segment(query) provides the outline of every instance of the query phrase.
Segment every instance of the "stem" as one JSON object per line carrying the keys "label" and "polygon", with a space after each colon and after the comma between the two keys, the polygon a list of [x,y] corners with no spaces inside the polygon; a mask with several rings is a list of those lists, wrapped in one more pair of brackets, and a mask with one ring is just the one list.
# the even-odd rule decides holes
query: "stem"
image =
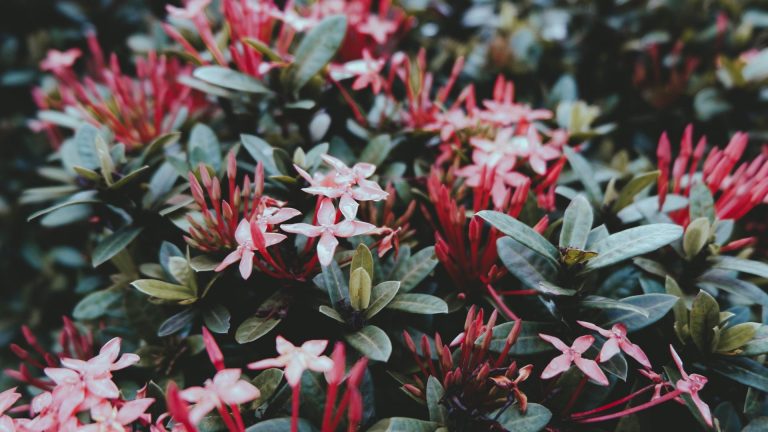
{"label": "stem", "polygon": [[529,289],[525,290],[516,290],[500,291],[499,294],[507,296],[532,296],[540,294],[537,290]]}
{"label": "stem", "polygon": [[635,397],[641,394],[646,392],[654,387],[654,383],[624,397],[594,409],[577,413],[572,414],[571,417],[572,418],[586,417],[592,414],[606,410],[613,407],[629,401]]}
{"label": "stem", "polygon": [[298,432],[299,409],[300,399],[300,391],[301,383],[299,382],[292,390],[292,400],[291,423],[291,432]]}
{"label": "stem", "polygon": [[583,376],[580,381],[565,407],[562,409],[561,415],[565,416],[573,407],[579,397],[583,391],[586,384],[588,380],[587,376]]}
{"label": "stem", "polygon": [[509,319],[513,320],[517,320],[520,318],[504,304],[503,300],[496,290],[489,284],[487,284],[486,289],[488,293],[491,297],[497,308]]}
{"label": "stem", "polygon": [[223,405],[217,407],[219,413],[221,417],[229,431],[234,432],[238,432],[237,425],[234,423],[232,418]]}
{"label": "stem", "polygon": [[337,395],[338,385],[337,383],[329,384],[326,399],[322,424],[321,431],[333,431],[330,427],[331,425],[333,414],[333,406],[335,403]]}
{"label": "stem", "polygon": [[239,407],[237,404],[231,404],[230,407],[231,410],[239,431],[244,431],[245,427]]}
{"label": "stem", "polygon": [[670,392],[659,398],[631,408],[614,413],[602,416],[575,420],[579,423],[591,423],[604,421],[626,416],[647,409],[678,397],[683,392],[679,390],[675,390]]}

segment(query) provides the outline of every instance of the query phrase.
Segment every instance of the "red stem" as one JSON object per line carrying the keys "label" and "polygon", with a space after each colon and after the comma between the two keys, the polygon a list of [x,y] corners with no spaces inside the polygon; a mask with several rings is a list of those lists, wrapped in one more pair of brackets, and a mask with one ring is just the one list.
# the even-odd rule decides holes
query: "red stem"
{"label": "red stem", "polygon": [[629,401],[635,397],[646,392],[654,387],[654,384],[651,384],[631,394],[597,408],[587,411],[572,414],[571,418],[587,417],[588,416],[600,412]]}
{"label": "red stem", "polygon": [[300,399],[300,390],[301,384],[299,381],[292,390],[292,400],[291,423],[291,432],[298,432],[299,409]]}
{"label": "red stem", "polygon": [[504,304],[503,300],[496,290],[489,284],[487,284],[486,287],[488,293],[493,300],[497,308],[509,319],[513,320],[517,320],[520,318]]}
{"label": "red stem", "polygon": [[592,423],[610,420],[617,418],[622,417],[651,408],[652,407],[673,399],[679,396],[683,392],[679,390],[675,390],[658,398],[637,406],[633,407],[614,413],[603,416],[574,420],[579,423]]}

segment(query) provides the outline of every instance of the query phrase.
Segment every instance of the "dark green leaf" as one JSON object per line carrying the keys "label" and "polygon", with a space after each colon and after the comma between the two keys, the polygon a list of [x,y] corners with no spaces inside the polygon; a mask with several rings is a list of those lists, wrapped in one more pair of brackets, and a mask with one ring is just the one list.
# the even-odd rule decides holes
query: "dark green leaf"
{"label": "dark green leaf", "polygon": [[435,314],[448,312],[448,306],[442,299],[428,294],[402,293],[395,296],[393,300],[387,305],[387,309],[391,309],[418,314]]}
{"label": "dark green leaf", "polygon": [[672,224],[651,224],[628,229],[612,235],[594,245],[594,249],[599,255],[587,263],[587,269],[595,269],[608,266],[630,258],[654,251],[680,238],[683,232],[682,227]]}
{"label": "dark green leaf", "polygon": [[678,300],[676,296],[665,294],[646,294],[644,295],[632,296],[619,300],[620,303],[626,303],[643,309],[648,313],[647,317],[629,310],[613,309],[603,310],[596,321],[601,326],[606,328],[618,323],[623,323],[629,332],[640,330],[656,322],[665,316]]}
{"label": "dark green leaf", "polygon": [[429,417],[431,421],[441,424],[447,424],[448,414],[446,407],[441,403],[445,392],[439,380],[433,376],[429,376],[426,388],[426,399],[429,413]]}
{"label": "dark green leaf", "polygon": [[228,89],[248,93],[260,94],[271,93],[271,91],[255,78],[237,71],[221,66],[209,65],[211,66],[203,66],[196,68],[193,74],[194,77],[205,82]]}
{"label": "dark green leaf", "polygon": [[304,36],[295,52],[294,61],[289,70],[289,79],[293,90],[298,91],[329,63],[342,43],[346,35],[347,19],[341,15],[333,15],[325,18]]}
{"label": "dark green leaf", "polygon": [[92,320],[100,317],[109,312],[112,305],[123,298],[123,294],[119,291],[108,289],[106,290],[96,291],[91,293],[82,299],[75,307],[73,313],[73,317],[78,320]]}
{"label": "dark green leaf", "polygon": [[110,234],[99,242],[93,250],[92,262],[94,268],[109,260],[129,245],[142,231],[143,227],[132,227],[128,226],[120,229]]}
{"label": "dark green leaf", "polygon": [[160,337],[165,337],[174,334],[178,332],[191,323],[193,319],[197,316],[197,310],[193,308],[188,308],[170,317],[163,322],[158,329],[157,334]]}
{"label": "dark green leaf", "polygon": [[477,213],[477,216],[487,221],[494,227],[506,235],[511,237],[532,250],[549,259],[557,264],[559,254],[558,249],[537,232],[527,225],[508,215],[500,212],[484,210]]}
{"label": "dark green leaf", "polygon": [[713,337],[713,332],[720,322],[719,306],[716,300],[706,292],[702,290],[696,297],[693,302],[690,314],[690,318],[689,327],[693,341],[698,348],[703,352],[710,352],[710,344]]}
{"label": "dark green leaf", "polygon": [[617,199],[612,206],[612,211],[617,212],[633,203],[635,196],[654,183],[660,174],[659,170],[641,174],[640,174],[632,178],[629,183],[622,188]]}
{"label": "dark green leaf", "polygon": [[743,357],[717,357],[708,363],[709,368],[719,374],[727,378],[747,386],[760,390],[764,392],[768,392],[768,369],[757,361]]}
{"label": "dark green leaf", "polygon": [[400,281],[400,292],[409,292],[414,288],[425,278],[430,274],[439,262],[435,256],[434,249],[434,245],[421,250],[406,260],[399,262],[392,275],[391,278]]}
{"label": "dark green leaf", "polygon": [[225,334],[229,331],[230,325],[230,313],[227,308],[220,304],[218,304],[205,310],[203,316],[204,323],[209,330],[215,333]]}
{"label": "dark green leaf", "polygon": [[366,319],[370,319],[374,316],[389,304],[399,291],[400,283],[396,281],[385,281],[373,287],[371,295],[371,301],[368,307],[365,311],[364,315]]}
{"label": "dark green leaf", "polygon": [[[291,418],[287,417],[271,419],[262,421],[261,421],[247,428],[245,432],[285,432],[291,430]],[[298,432],[313,432],[317,430],[309,421],[299,417],[298,426]]]}
{"label": "dark green leaf", "polygon": [[565,248],[570,247],[584,250],[586,246],[588,236],[592,228],[593,218],[592,208],[589,202],[581,195],[577,195],[571,202],[565,211],[560,234],[559,244],[561,248]]}
{"label": "dark green leaf", "polygon": [[594,175],[594,170],[586,159],[572,148],[566,145],[563,149],[566,157],[574,173],[584,187],[586,192],[593,204],[600,204],[603,200],[602,192],[599,185]]}
{"label": "dark green leaf", "polygon": [[281,319],[275,318],[270,318],[259,316],[252,316],[241,323],[236,332],[235,337],[236,341],[241,344],[251,342],[263,336],[276,327],[281,321]]}
{"label": "dark green leaf", "polygon": [[690,220],[694,220],[701,217],[705,217],[709,221],[710,225],[714,224],[716,217],[714,207],[714,200],[708,186],[700,181],[696,181],[693,185],[690,192],[689,203],[689,212]]}
{"label": "dark green leaf", "polygon": [[165,300],[180,301],[195,299],[197,294],[193,288],[187,286],[175,284],[153,279],[140,279],[131,283],[131,285],[140,291],[150,296]]}
{"label": "dark green leaf", "polygon": [[507,431],[522,432],[537,432],[543,430],[549,422],[552,416],[551,412],[544,406],[534,403],[529,403],[527,409],[526,414],[521,414],[517,405],[513,405],[506,408],[499,417],[498,421]]}
{"label": "dark green leaf", "polygon": [[434,432],[441,426],[438,423],[415,419],[402,417],[391,417],[393,418],[382,419],[366,431],[369,432]]}

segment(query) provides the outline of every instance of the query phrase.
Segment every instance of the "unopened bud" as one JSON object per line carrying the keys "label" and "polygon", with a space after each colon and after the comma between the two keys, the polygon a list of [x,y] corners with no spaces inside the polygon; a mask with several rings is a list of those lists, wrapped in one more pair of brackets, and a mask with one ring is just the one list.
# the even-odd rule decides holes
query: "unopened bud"
{"label": "unopened bud", "polygon": [[695,258],[709,241],[710,235],[710,225],[708,219],[705,217],[701,217],[696,219],[689,224],[685,232],[683,239],[683,249],[688,259]]}
{"label": "unopened bud", "polygon": [[364,268],[357,268],[350,276],[349,292],[350,294],[350,301],[352,308],[358,311],[364,310],[370,305],[371,289],[372,282],[369,275]]}

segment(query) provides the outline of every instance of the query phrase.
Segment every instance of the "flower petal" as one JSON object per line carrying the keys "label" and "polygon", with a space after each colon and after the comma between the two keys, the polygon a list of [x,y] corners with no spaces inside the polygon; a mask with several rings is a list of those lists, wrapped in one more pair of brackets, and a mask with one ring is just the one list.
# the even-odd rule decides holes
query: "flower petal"
{"label": "flower petal", "polygon": [[539,333],[539,337],[544,340],[551,344],[557,349],[564,352],[565,351],[569,348],[563,341],[556,337]]}
{"label": "flower petal", "polygon": [[620,351],[619,342],[614,338],[609,338],[603,345],[599,355],[599,361],[603,362],[607,361],[615,355]]}
{"label": "flower petal", "polygon": [[242,257],[240,261],[239,267],[240,273],[243,279],[246,280],[250,277],[253,268],[253,264],[254,252],[251,250],[247,249],[243,250]]}
{"label": "flower petal", "polygon": [[578,356],[574,361],[575,365],[588,377],[594,381],[602,385],[607,386],[609,383],[608,379],[597,363],[593,360],[585,359]]}
{"label": "flower petal", "polygon": [[298,223],[294,224],[284,224],[280,225],[280,229],[286,232],[295,234],[299,234],[303,235],[307,237],[315,237],[319,236],[323,232],[323,228],[319,226],[316,226],[304,223]]}
{"label": "flower petal", "polygon": [[332,261],[335,250],[339,243],[335,236],[331,233],[326,231],[322,234],[320,239],[317,245],[317,254],[320,262],[322,266],[328,266]]}
{"label": "flower petal", "polygon": [[564,372],[569,369],[571,364],[571,360],[567,354],[561,354],[551,360],[542,373],[541,376],[542,379],[548,379],[558,375]]}
{"label": "flower petal", "polygon": [[574,340],[571,348],[578,353],[582,353],[586,351],[594,342],[594,337],[589,335],[583,335]]}

